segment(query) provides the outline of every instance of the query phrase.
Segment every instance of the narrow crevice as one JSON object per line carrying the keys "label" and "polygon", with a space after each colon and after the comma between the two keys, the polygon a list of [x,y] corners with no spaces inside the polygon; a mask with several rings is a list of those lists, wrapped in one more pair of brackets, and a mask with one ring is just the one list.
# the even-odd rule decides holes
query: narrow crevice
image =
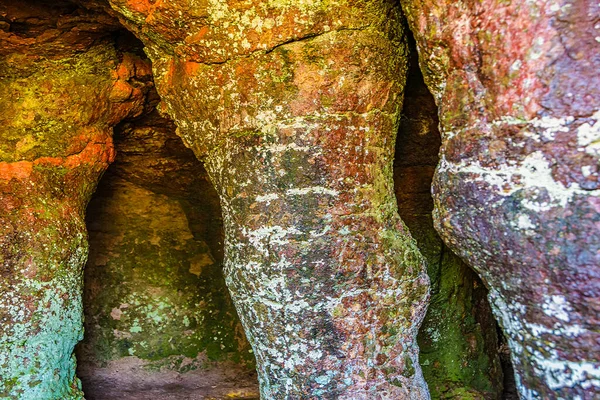
{"label": "narrow crevice", "polygon": [[496,323],[497,329],[497,333],[499,340],[499,354],[503,372],[503,386],[504,386],[502,398],[504,400],[519,400],[519,397],[516,385],[514,367],[511,358],[511,354],[509,346],[500,326]]}
{"label": "narrow crevice", "polygon": [[428,90],[419,67],[416,45],[409,30],[405,28],[409,35],[410,63],[400,127],[397,139],[394,167],[394,178],[400,215],[411,231],[428,263],[428,271],[431,281],[431,303],[419,334],[420,362],[433,399],[453,399],[473,396],[489,399],[514,399],[514,379],[509,357],[503,357],[507,347],[502,345],[502,338],[498,336],[498,327],[487,298],[487,290],[477,275],[445,245],[433,227],[432,215],[433,201],[430,189],[434,172],[438,162],[441,140],[438,128],[438,111],[433,98]]}

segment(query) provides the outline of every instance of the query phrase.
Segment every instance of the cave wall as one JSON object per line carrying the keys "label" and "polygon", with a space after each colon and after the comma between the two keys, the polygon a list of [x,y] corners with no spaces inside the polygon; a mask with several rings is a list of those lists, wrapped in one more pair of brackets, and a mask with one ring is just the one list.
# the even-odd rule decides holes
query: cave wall
{"label": "cave wall", "polygon": [[[434,224],[444,243],[431,232],[427,199],[414,208],[409,191],[419,192],[432,173],[433,155],[415,162],[422,145],[399,147],[396,195],[402,216],[417,238],[415,243],[397,212],[392,181],[392,159],[409,55],[397,2],[340,0],[247,2],[94,0],[19,3],[0,0],[0,274],[0,398],[82,398],[71,350],[82,335],[82,270],[88,253],[83,213],[100,176],[113,159],[112,126],[147,111],[148,69],[115,43],[115,33],[122,28],[117,19],[143,41],[152,62],[163,111],[175,120],[178,135],[205,164],[223,207],[226,251],[220,255],[219,235],[199,210],[193,194],[174,194],[177,179],[146,173],[130,161],[126,179],[116,167],[99,211],[108,221],[91,234],[108,240],[123,264],[167,265],[181,272],[177,285],[203,285],[200,271],[213,273],[223,257],[228,286],[257,359],[261,389],[264,397],[309,396],[428,398],[418,359],[416,336],[429,297],[423,254],[428,258],[434,304],[421,334],[422,362],[434,396],[498,396],[498,386],[491,323],[480,283],[450,250],[473,267],[489,290],[490,303],[509,342],[521,398],[593,398],[600,379],[600,362],[597,358],[599,280],[598,193],[599,87],[598,4],[590,1],[466,2],[400,1],[417,42],[422,72],[439,110],[441,139],[440,161],[434,177]],[[126,342],[143,327],[135,321],[124,286],[114,288],[119,306],[92,311],[90,341],[114,340],[116,347],[95,345],[99,361],[132,353],[153,359],[140,340]],[[164,238],[134,241],[129,226],[144,236],[156,233],[157,225],[126,199],[137,196],[138,204],[168,214],[181,244],[161,251]],[[91,257],[89,298],[103,294],[92,285],[123,273],[102,245]],[[175,290],[162,279],[147,287],[150,274],[126,277],[140,292],[164,293]],[[210,352],[210,344],[184,332],[185,346]],[[165,338],[186,323],[184,312],[162,327]],[[129,259],[127,249],[133,241],[134,248],[159,250],[152,259],[144,251]],[[102,334],[96,315],[125,336]],[[224,351],[238,353],[244,344],[229,335]],[[208,187],[203,171],[187,187]],[[216,262],[200,268],[195,256]],[[229,310],[221,321],[236,325]],[[130,125],[124,132],[144,134]],[[196,294],[176,300],[196,301]]]}
{"label": "cave wall", "polygon": [[222,273],[222,225],[218,198],[203,167],[175,134],[175,125],[152,110],[144,116],[121,124],[115,129],[116,158],[104,176],[87,210],[86,220],[89,234],[90,252],[85,269],[85,321],[86,336],[78,352],[82,374],[91,380],[98,367],[116,364],[126,374],[125,364],[133,365],[131,360],[118,361],[124,358],[135,357],[142,360],[147,368],[164,368],[183,372],[199,368],[212,368],[215,361],[231,361],[253,367],[253,356],[227,292]]}
{"label": "cave wall", "polygon": [[75,371],[74,346],[82,337],[82,272],[87,253],[87,238],[84,220],[85,207],[102,172],[113,158],[112,127],[124,117],[140,113],[143,102],[142,88],[132,86],[127,78],[132,75],[119,61],[119,55],[107,34],[119,27],[114,21],[64,4],[1,2],[0,7],[0,338],[0,398],[81,398],[81,393]]}

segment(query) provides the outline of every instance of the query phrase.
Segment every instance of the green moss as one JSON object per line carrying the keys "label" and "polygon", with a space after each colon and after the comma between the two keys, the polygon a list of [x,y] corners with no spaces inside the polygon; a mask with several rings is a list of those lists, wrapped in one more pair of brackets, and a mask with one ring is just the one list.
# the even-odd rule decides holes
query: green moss
{"label": "green moss", "polygon": [[[474,274],[462,262],[458,257],[446,252],[441,261],[435,264],[440,269],[432,271],[435,284],[432,291],[432,300],[418,338],[420,349],[420,362],[433,399],[451,399],[464,398],[457,394],[456,390],[460,389],[477,393],[478,398],[485,396],[493,398],[497,395],[500,384],[498,380],[501,375],[494,350],[495,342],[483,336],[483,329],[494,329],[494,327],[482,326],[474,319],[475,308],[473,294]],[[485,346],[492,346],[491,350]]]}
{"label": "green moss", "polygon": [[235,335],[237,321],[222,275],[219,263],[205,264],[213,258],[206,244],[195,238],[189,230],[185,213],[177,201],[128,184],[118,184],[112,189],[114,196],[94,200],[90,206],[103,225],[100,232],[91,232],[92,250],[86,270],[86,284],[103,288],[96,293],[88,295],[87,336],[81,351],[92,354],[99,365],[115,359],[132,355],[158,365],[174,357],[196,358],[202,352],[212,361],[231,360],[245,362],[252,358],[240,346]]}
{"label": "green moss", "polygon": [[0,98],[10,98],[11,102],[0,102],[0,111],[7,122],[0,136],[0,161],[33,160],[40,157],[50,157],[67,154],[67,149],[73,145],[73,138],[80,134],[80,129],[108,111],[108,102],[85,102],[75,105],[71,99],[102,99],[101,93],[112,83],[111,68],[117,58],[114,49],[109,46],[101,45],[66,59],[45,60],[35,64],[28,63],[29,67],[24,77],[17,66],[9,67],[0,78]]}

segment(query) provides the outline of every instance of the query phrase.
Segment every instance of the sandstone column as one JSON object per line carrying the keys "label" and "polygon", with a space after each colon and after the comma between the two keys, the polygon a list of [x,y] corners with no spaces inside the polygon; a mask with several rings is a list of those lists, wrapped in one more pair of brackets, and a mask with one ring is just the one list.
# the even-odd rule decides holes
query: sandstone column
{"label": "sandstone column", "polygon": [[418,363],[415,338],[426,307],[428,284],[422,257],[397,213],[392,182],[392,159],[406,66],[405,45],[402,34],[399,12],[393,1],[207,1],[193,4],[183,1],[149,3],[114,0],[110,4],[123,15],[123,21],[144,41],[153,64],[157,86],[167,112],[175,119],[184,142],[204,161],[221,198],[226,232],[226,279],[257,359],[262,396],[266,399],[311,398],[370,399],[416,399],[429,398]]}
{"label": "sandstone column", "polygon": [[82,269],[87,255],[87,240],[83,218],[86,204],[100,175],[113,157],[111,127],[124,116],[140,108],[143,103],[142,91],[127,83],[134,65],[125,61],[119,66],[116,51],[98,32],[116,29],[105,20],[98,20],[84,12],[67,15],[72,8],[32,6],[9,2],[13,5],[0,4],[0,14],[9,21],[0,25],[0,172],[0,398],[21,399],[80,399],[82,395],[75,373],[74,346],[82,336]]}
{"label": "sandstone column", "polygon": [[531,2],[485,0],[480,2],[456,1],[402,0],[403,7],[418,43],[422,71],[439,107],[443,144],[434,186],[436,224],[445,241],[479,273],[490,290],[491,303],[509,341],[521,397],[529,399],[545,398],[592,399],[600,388],[600,361],[598,354],[600,311],[600,207],[598,173],[600,126],[600,75],[597,70],[600,59],[600,4],[590,1],[543,1]]}

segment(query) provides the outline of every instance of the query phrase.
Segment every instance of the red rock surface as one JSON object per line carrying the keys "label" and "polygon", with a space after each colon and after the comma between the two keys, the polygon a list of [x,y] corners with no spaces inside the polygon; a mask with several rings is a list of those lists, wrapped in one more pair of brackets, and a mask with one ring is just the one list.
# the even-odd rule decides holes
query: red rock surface
{"label": "red rock surface", "polygon": [[81,398],[72,351],[82,334],[82,270],[87,254],[86,232],[83,217],[86,205],[101,174],[114,157],[111,134],[113,125],[126,116],[139,113],[143,104],[143,88],[135,86],[136,59],[116,52],[108,34],[117,27],[116,21],[104,15],[95,15],[61,2],[51,5],[36,1],[25,5],[15,2],[1,2],[0,8],[0,283],[0,398]]}
{"label": "red rock surface", "polygon": [[393,1],[233,2],[209,1],[194,5],[185,1],[155,3],[117,0],[110,2],[124,22],[146,44],[165,109],[174,119],[185,142],[203,160],[222,201],[226,237],[225,260],[227,283],[257,358],[262,395],[266,398],[316,398],[329,395],[347,399],[429,398],[418,363],[416,335],[426,307],[428,284],[423,259],[397,213],[392,178],[392,160],[406,66],[405,47],[397,8]]}
{"label": "red rock surface", "polygon": [[[82,335],[81,272],[88,251],[83,212],[99,178],[113,158],[112,127],[124,118],[143,113],[150,72],[148,63],[115,47],[113,33],[121,27],[117,19],[145,43],[162,100],[162,111],[172,115],[185,144],[204,162],[222,201],[226,231],[225,259],[228,284],[256,354],[263,397],[428,398],[414,339],[426,309],[429,288],[422,257],[396,210],[392,177],[392,161],[408,55],[399,10],[394,0],[231,0],[72,0],[19,2],[0,0],[0,398],[82,398],[74,372],[73,347]],[[595,399],[600,383],[599,337],[600,307],[600,204],[599,195],[600,117],[600,4],[588,0],[464,1],[401,0],[416,40],[425,80],[439,108],[442,139],[441,158],[434,181],[434,222],[446,244],[479,272],[512,351],[518,388],[523,398]],[[412,171],[421,184],[428,171]]]}
{"label": "red rock surface", "polygon": [[527,2],[486,0],[482,2],[409,0],[401,1],[417,41],[426,82],[436,98],[440,113],[442,139],[441,160],[434,182],[435,222],[445,241],[479,273],[490,290],[491,303],[509,341],[521,398],[594,398],[600,384],[600,361],[598,354],[600,311],[600,207],[598,173],[600,126],[600,78],[597,67],[600,57],[600,4],[590,1],[549,1]]}

